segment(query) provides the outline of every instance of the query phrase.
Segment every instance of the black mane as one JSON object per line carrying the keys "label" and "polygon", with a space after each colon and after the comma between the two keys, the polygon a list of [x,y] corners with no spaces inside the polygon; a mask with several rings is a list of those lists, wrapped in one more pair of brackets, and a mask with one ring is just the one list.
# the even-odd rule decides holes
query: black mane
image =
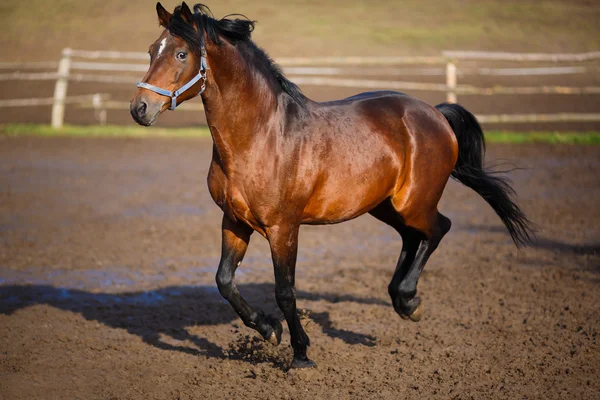
{"label": "black mane", "polygon": [[[196,4],[193,8],[196,25],[201,34],[199,36],[195,29],[182,18],[180,5],[175,10],[169,24],[166,28],[174,35],[184,40],[190,48],[198,56],[203,43],[204,34],[213,44],[222,45],[221,37],[236,46],[244,58],[252,65],[263,72],[266,77],[271,76],[279,88],[286,93],[299,104],[304,104],[306,99],[297,85],[287,79],[278,65],[260,48],[251,40],[251,33],[254,29],[255,22],[242,15],[236,14],[228,15],[219,20],[215,19],[209,8],[202,4]],[[242,19],[236,17],[244,17]]]}

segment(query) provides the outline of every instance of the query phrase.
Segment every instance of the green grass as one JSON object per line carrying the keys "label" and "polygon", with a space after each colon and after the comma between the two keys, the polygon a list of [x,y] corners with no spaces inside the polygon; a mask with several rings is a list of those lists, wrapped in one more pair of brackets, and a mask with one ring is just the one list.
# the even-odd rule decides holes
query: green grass
{"label": "green grass", "polygon": [[485,133],[486,141],[490,143],[510,143],[514,144],[529,143],[571,144],[600,145],[600,132],[525,132],[489,131]]}
{"label": "green grass", "polygon": [[138,126],[96,125],[83,126],[73,125],[66,125],[59,129],[53,129],[50,125],[32,124],[7,124],[0,126],[0,133],[9,136],[22,136],[26,135],[43,136],[58,136],[113,137],[209,137],[210,133],[207,127],[181,128],[171,128],[149,127]]}
{"label": "green grass", "polygon": [[[133,126],[99,125],[82,126],[66,125],[57,131],[48,125],[30,124],[7,124],[0,126],[0,134],[11,136],[22,136],[26,135],[41,136],[71,136],[94,137],[209,137],[210,133],[207,127],[181,128],[168,128]],[[525,132],[503,131],[488,131],[484,134],[488,143],[510,143],[514,144],[531,143],[600,145],[600,132]]]}

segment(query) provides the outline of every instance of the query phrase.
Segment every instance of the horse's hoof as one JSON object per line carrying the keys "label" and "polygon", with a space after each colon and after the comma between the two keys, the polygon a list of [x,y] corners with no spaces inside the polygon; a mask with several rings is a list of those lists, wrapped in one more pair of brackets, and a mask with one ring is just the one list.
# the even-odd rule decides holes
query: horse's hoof
{"label": "horse's hoof", "polygon": [[307,369],[316,368],[317,364],[313,361],[309,359],[302,360],[295,358],[294,358],[291,364],[290,369]]}
{"label": "horse's hoof", "polygon": [[272,328],[272,331],[270,335],[266,338],[268,342],[272,344],[273,346],[277,346],[280,344],[281,340],[282,332],[283,330],[281,322],[277,319],[271,316],[267,317],[267,321]]}
{"label": "horse's hoof", "polygon": [[414,298],[406,302],[406,306],[402,307],[395,305],[395,309],[399,316],[404,320],[410,320],[414,322],[418,322],[422,317],[424,312],[424,308],[422,300],[418,297],[414,297]]}
{"label": "horse's hoof", "polygon": [[413,313],[408,317],[411,321],[416,322],[420,321],[424,313],[424,303],[421,301]]}

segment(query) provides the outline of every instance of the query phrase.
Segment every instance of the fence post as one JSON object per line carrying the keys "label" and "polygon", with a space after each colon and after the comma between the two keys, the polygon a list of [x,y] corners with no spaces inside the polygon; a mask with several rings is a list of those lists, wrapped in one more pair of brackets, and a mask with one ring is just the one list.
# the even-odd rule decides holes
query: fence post
{"label": "fence post", "polygon": [[457,85],[457,74],[456,61],[452,59],[448,59],[446,66],[446,78],[447,92],[446,101],[449,103],[457,103],[456,87]]}
{"label": "fence post", "polygon": [[92,103],[94,110],[95,117],[100,121],[100,125],[105,125],[107,120],[107,111],[104,105],[104,99],[102,94],[97,93],[92,96]]}
{"label": "fence post", "polygon": [[51,126],[56,129],[62,127],[64,119],[65,103],[69,73],[71,65],[71,60],[72,50],[68,48],[63,49],[61,59],[58,68],[58,75],[54,92],[51,122]]}

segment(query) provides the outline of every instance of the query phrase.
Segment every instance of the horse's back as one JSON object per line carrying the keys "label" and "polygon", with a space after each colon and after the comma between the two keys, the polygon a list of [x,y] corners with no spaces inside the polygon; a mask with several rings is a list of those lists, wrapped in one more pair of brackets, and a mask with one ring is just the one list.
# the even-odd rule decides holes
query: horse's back
{"label": "horse's back", "polygon": [[427,148],[429,152],[437,152],[440,159],[446,159],[453,166],[456,161],[457,149],[456,139],[453,131],[445,117],[434,107],[414,97],[403,93],[392,91],[373,91],[362,93],[340,100],[320,104],[326,108],[334,108],[338,114],[340,109],[346,110],[341,114],[347,113],[352,114],[356,117],[350,119],[355,122],[354,130],[357,127],[370,133],[386,137],[388,143],[395,147],[401,154],[411,156],[411,150],[415,152],[414,156],[419,156],[419,148]]}
{"label": "horse's back", "polygon": [[[305,209],[304,223],[324,223],[323,218],[329,218],[332,223],[352,218],[368,211],[387,198],[395,196],[407,182],[412,182],[427,173],[426,163],[437,164],[430,166],[446,181],[456,161],[452,149],[455,141],[452,131],[444,117],[434,108],[408,95],[390,91],[362,93],[342,100],[318,104],[314,111],[318,118],[310,124],[314,141],[328,143],[318,147],[326,150],[317,156],[319,168],[311,196]],[[424,181],[438,180],[436,176]]]}
{"label": "horse's back", "polygon": [[405,144],[410,144],[416,152],[420,147],[425,147],[432,151],[440,151],[439,157],[453,159],[452,166],[454,165],[456,157],[455,153],[457,149],[455,135],[445,117],[434,107],[414,97],[403,93],[391,91],[375,91],[362,93],[345,99],[353,104],[359,114],[365,116],[369,121],[369,125],[375,125],[379,133],[389,135]]}
{"label": "horse's back", "polygon": [[423,135],[439,135],[439,139],[452,141],[454,136],[452,130],[444,116],[434,107],[416,98],[401,92],[391,91],[371,91],[357,94],[340,100],[318,103],[322,108],[345,109],[363,118],[362,122],[370,125],[374,123],[381,125],[380,129],[386,132],[389,127],[397,137],[398,133],[399,124],[405,125],[409,134],[418,136]]}

